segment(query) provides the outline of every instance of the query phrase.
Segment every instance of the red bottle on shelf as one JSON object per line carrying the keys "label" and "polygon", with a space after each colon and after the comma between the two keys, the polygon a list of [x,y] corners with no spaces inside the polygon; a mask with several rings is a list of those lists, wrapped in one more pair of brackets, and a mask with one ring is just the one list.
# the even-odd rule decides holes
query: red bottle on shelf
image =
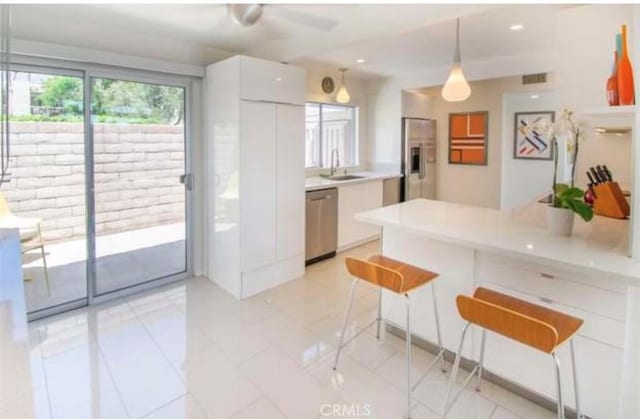
{"label": "red bottle on shelf", "polygon": [[614,62],[611,76],[608,78],[606,86],[607,99],[609,106],[619,106],[618,76],[618,53],[614,51]]}
{"label": "red bottle on shelf", "polygon": [[629,59],[627,45],[627,29],[626,25],[622,25],[622,54],[619,58],[618,69],[618,78],[617,82],[618,86],[619,102],[620,105],[635,105],[635,95],[632,65]]}

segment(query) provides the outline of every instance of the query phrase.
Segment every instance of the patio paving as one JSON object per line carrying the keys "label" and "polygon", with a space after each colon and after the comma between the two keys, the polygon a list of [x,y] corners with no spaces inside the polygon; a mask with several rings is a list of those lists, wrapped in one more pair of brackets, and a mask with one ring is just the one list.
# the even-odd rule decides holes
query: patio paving
{"label": "patio paving", "polygon": [[[97,287],[100,294],[184,271],[186,261],[185,227],[184,223],[170,224],[99,236],[96,239],[97,267]],[[43,261],[38,249],[23,254],[23,270],[25,278],[25,289],[28,311],[30,312],[86,297],[86,239],[80,239],[45,245],[51,291],[49,296],[44,277]]]}

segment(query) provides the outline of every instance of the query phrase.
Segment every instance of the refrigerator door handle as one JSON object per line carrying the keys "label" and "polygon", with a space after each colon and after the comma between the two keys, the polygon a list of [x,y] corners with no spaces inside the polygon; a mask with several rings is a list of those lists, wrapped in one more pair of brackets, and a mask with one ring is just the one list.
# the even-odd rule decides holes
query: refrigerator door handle
{"label": "refrigerator door handle", "polygon": [[422,143],[421,143],[419,147],[419,179],[424,179],[425,175],[425,160],[424,147]]}

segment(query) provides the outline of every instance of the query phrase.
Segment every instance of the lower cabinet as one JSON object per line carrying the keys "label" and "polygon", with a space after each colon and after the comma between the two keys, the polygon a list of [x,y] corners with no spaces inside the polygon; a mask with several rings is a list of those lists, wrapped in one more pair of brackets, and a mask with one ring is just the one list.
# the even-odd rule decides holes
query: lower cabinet
{"label": "lower cabinet", "polygon": [[[582,413],[593,418],[616,418],[618,414],[622,372],[625,321],[620,319],[620,311],[625,309],[624,297],[617,288],[601,281],[599,288],[589,277],[558,269],[551,270],[533,263],[492,254],[473,248],[427,238],[393,227],[383,227],[383,254],[440,274],[434,281],[444,346],[451,351],[457,351],[464,322],[457,311],[455,300],[458,294],[471,295],[476,287],[483,286],[540,305],[576,316],[584,320],[584,324],[574,338],[579,392]],[[487,332],[485,359],[485,369],[533,393],[554,401],[556,397],[555,365],[552,356],[491,332]],[[426,286],[411,293],[412,334],[434,343],[438,342],[434,324],[433,303],[430,286]],[[558,350],[561,368],[563,397],[566,407],[575,408],[574,386],[569,343]],[[382,303],[382,317],[396,326],[404,327],[406,320],[406,306],[403,298],[385,291]],[[468,332],[462,353],[465,358],[479,361],[482,331],[473,325]]]}
{"label": "lower cabinet", "polygon": [[[465,323],[458,313],[455,303],[456,296],[460,294],[471,294],[473,290],[474,249],[423,238],[391,227],[384,227],[383,236],[383,254],[393,258],[440,274],[432,283],[410,293],[412,323],[411,328],[414,335],[433,343],[437,343],[437,334],[433,306],[432,285],[435,289],[443,342],[443,346],[454,352],[458,350],[460,335]],[[403,297],[386,291],[383,295],[383,317],[398,326],[404,328],[406,323],[406,305]],[[472,358],[472,339],[467,338],[463,351],[463,357]],[[474,331],[467,335],[474,335]]]}
{"label": "lower cabinet", "polygon": [[[587,277],[575,278],[575,274],[559,271],[551,271],[545,267],[504,257],[490,256],[480,252],[476,259],[476,284],[527,301],[581,318],[585,322],[574,338],[580,401],[582,413],[595,418],[617,417],[618,405],[621,383],[625,323],[618,318],[620,307],[624,308],[624,297],[614,289],[597,288],[589,284]],[[552,400],[556,399],[555,368],[553,358],[549,355],[489,332],[485,354],[485,368],[492,372]],[[563,398],[566,406],[575,408],[573,376],[569,344],[565,343],[558,352],[561,366]],[[474,336],[474,360],[479,359],[480,335],[479,330]]]}
{"label": "lower cabinet", "polygon": [[343,250],[357,245],[368,239],[374,238],[380,234],[380,228],[372,225],[359,222],[355,218],[355,214],[368,210],[382,207],[383,191],[382,180],[373,180],[354,184],[344,185],[339,185],[338,198],[338,250]]}

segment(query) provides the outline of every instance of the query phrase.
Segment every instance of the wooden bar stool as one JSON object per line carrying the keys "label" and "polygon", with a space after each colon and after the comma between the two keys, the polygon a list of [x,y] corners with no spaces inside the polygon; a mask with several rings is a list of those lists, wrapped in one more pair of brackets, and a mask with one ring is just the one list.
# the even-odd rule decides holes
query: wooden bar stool
{"label": "wooden bar stool", "polygon": [[[573,375],[577,419],[582,418],[580,411],[574,347],[572,338],[582,325],[584,320],[484,288],[478,287],[472,297],[460,295],[455,299],[460,316],[467,321],[463,329],[459,347],[452,371],[444,407],[444,417],[462,393],[473,376],[477,373],[476,390],[480,391],[487,331],[491,331],[551,355],[555,363],[557,391],[557,415],[559,419],[565,419],[565,414],[562,393],[560,364],[556,349],[569,340]],[[471,324],[482,327],[482,335],[479,361],[467,378],[454,398],[449,402],[451,391],[455,383],[466,333]]]}
{"label": "wooden bar stool", "polygon": [[[346,258],[347,271],[354,277],[350,291],[348,304],[345,312],[343,325],[333,367],[335,371],[341,352],[344,347],[376,322],[377,324],[377,338],[380,339],[381,311],[381,302],[382,290],[386,289],[400,295],[404,295],[406,304],[406,347],[407,369],[407,418],[411,417],[411,392],[426,376],[435,364],[440,360],[442,371],[446,372],[444,356],[435,292],[433,281],[438,274],[380,255],[374,255],[368,261],[351,257]],[[412,387],[411,380],[411,340],[410,317],[410,303],[409,292],[431,282],[434,313],[438,343],[438,353],[421,378]],[[350,314],[356,286],[360,280],[366,281],[378,288],[378,309],[377,318],[345,342],[344,337]]]}

